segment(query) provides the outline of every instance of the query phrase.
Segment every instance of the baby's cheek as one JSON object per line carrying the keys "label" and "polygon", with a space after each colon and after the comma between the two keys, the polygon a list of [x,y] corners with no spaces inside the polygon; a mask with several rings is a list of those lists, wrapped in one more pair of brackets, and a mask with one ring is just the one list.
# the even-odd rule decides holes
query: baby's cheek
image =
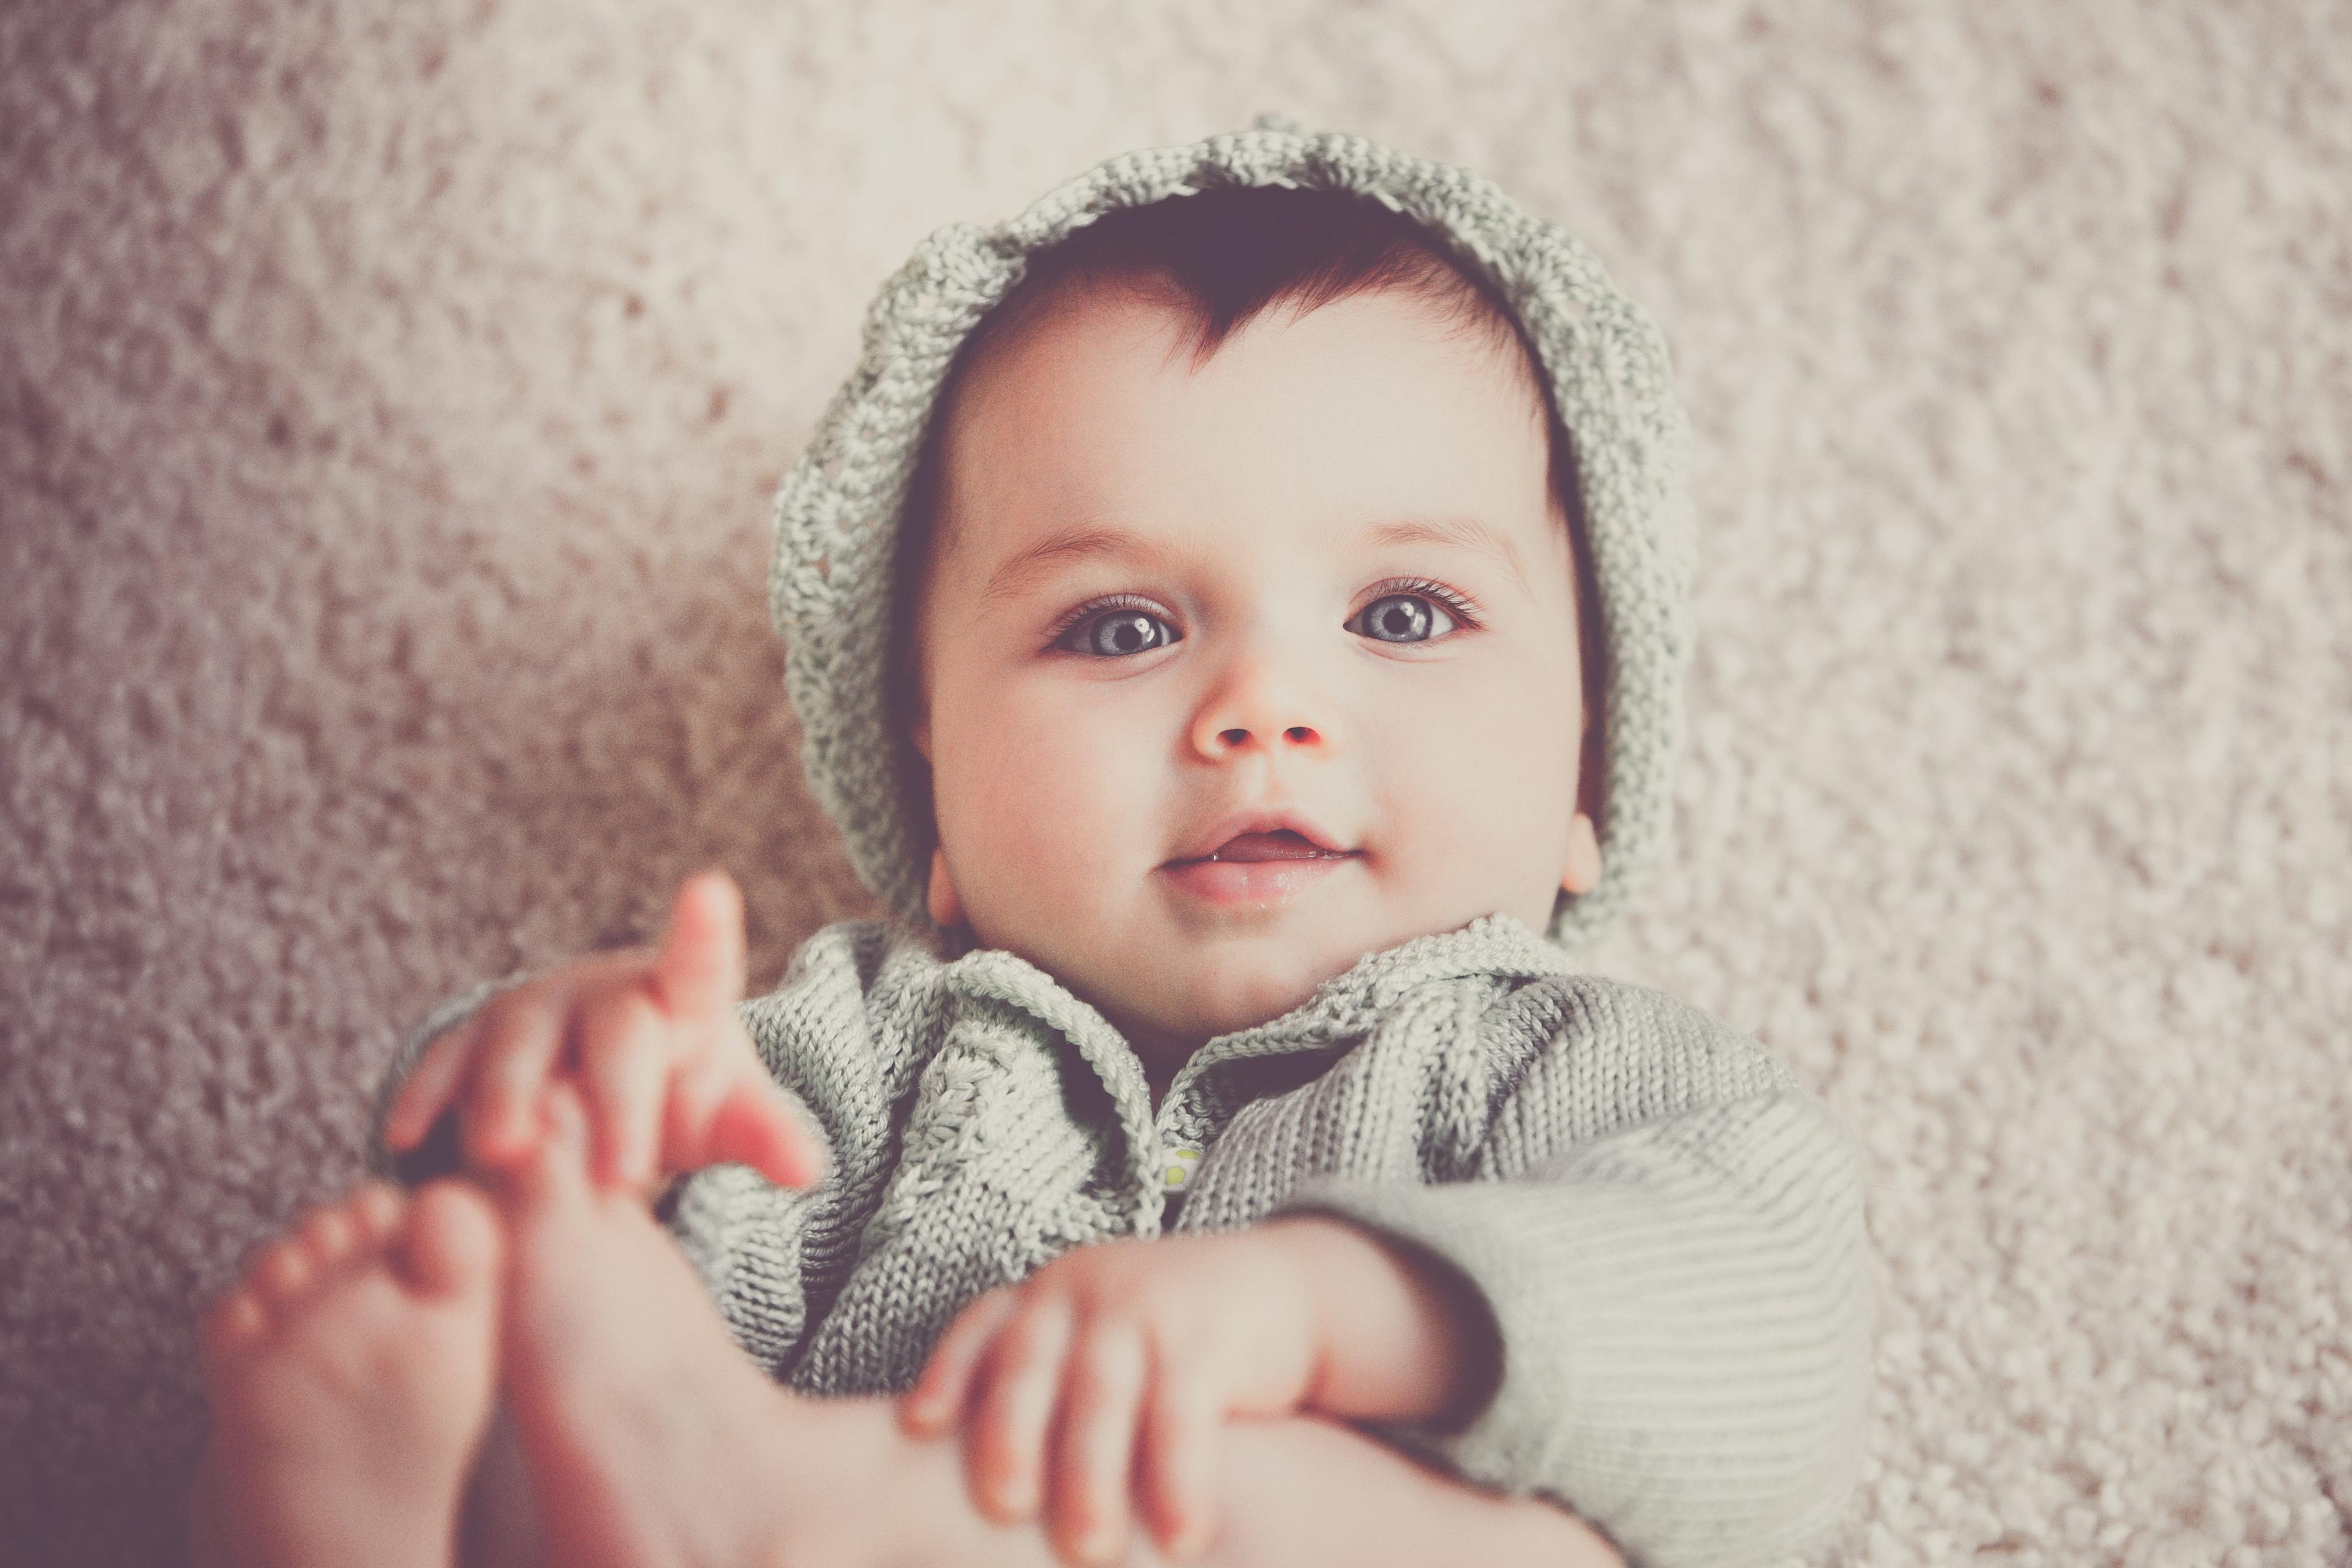
{"label": "baby's cheek", "polygon": [[1149,850],[1161,834],[1152,817],[1167,781],[1150,777],[1149,759],[1164,756],[1169,745],[1125,734],[1120,725],[1086,721],[1082,714],[1055,723],[1034,720],[1008,731],[989,776],[975,783],[985,805],[984,830],[1026,867],[1096,870]]}
{"label": "baby's cheek", "polygon": [[1524,703],[1505,710],[1489,695],[1463,691],[1434,711],[1407,710],[1402,704],[1371,720],[1367,754],[1380,758],[1367,776],[1389,834],[1387,874],[1394,891],[1433,909],[1487,906],[1526,879],[1530,858],[1549,857],[1553,841],[1562,837],[1574,797],[1572,753],[1552,731],[1566,729],[1570,720],[1542,715]]}

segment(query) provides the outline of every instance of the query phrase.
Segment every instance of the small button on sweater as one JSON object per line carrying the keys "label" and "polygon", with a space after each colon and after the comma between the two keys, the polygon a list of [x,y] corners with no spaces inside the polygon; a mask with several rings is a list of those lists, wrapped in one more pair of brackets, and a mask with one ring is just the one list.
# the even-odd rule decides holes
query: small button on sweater
{"label": "small button on sweater", "polygon": [[[1139,1059],[1098,1011],[1017,954],[978,948],[950,961],[898,921],[843,921],[810,937],[774,991],[740,1005],[767,1066],[826,1133],[834,1162],[811,1190],[782,1189],[739,1164],[709,1167],[676,1188],[665,1215],[738,1342],[787,1385],[814,1395],[902,1392],[957,1311],[986,1289],[1021,1279],[1067,1248],[1117,1237],[1233,1230],[1278,1215],[1323,1214],[1432,1256],[1467,1281],[1502,1352],[1492,1395],[1465,1424],[1363,1422],[1361,1429],[1488,1489],[1552,1499],[1606,1532],[1636,1568],[1763,1563],[1822,1543],[1857,1484],[1867,1418],[1874,1320],[1858,1146],[1783,1063],[1695,1008],[1652,989],[1575,971],[1563,949],[1499,912],[1366,956],[1280,1018],[1210,1040],[1180,1069],[1156,1115]],[[383,1101],[428,1043],[519,976],[445,1005],[404,1040]],[[377,1138],[378,1168],[415,1181],[435,1169],[431,1148],[395,1163]]]}

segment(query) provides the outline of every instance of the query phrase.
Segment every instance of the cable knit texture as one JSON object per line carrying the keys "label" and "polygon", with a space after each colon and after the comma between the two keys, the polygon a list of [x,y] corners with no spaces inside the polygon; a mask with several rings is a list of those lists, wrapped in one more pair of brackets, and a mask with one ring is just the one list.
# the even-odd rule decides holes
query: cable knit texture
{"label": "cable knit texture", "polygon": [[[809,1394],[872,1394],[905,1389],[955,1313],[984,1290],[1023,1279],[1067,1248],[1117,1237],[1238,1229],[1278,1214],[1321,1213],[1422,1248],[1459,1271],[1491,1314],[1504,1354],[1496,1394],[1463,1428],[1370,1422],[1365,1428],[1485,1488],[1554,1499],[1608,1533],[1636,1568],[1761,1563],[1823,1542],[1858,1480],[1867,1419],[1874,1319],[1858,1148],[1786,1066],[1690,1005],[1643,986],[1576,971],[1562,949],[1501,912],[1367,955],[1282,1017],[1208,1041],[1180,1070],[1156,1116],[1139,1058],[1096,1009],[1017,954],[984,948],[943,961],[925,933],[880,919],[836,922],[807,941],[777,989],[740,1005],[767,1066],[824,1128],[835,1158],[825,1181],[805,1192],[780,1188],[740,1164],[709,1167],[684,1183],[667,1213],[739,1342],[782,1380]],[[441,1007],[403,1043],[395,1084],[427,1044],[511,979]],[[394,1163],[377,1139],[378,1168],[416,1181],[446,1162],[447,1148]]]}
{"label": "cable knit texture", "polygon": [[929,824],[912,745],[891,731],[887,673],[896,539],[922,437],[958,346],[1024,274],[1024,258],[1108,212],[1233,184],[1300,186],[1356,192],[1416,220],[1459,264],[1493,282],[1517,315],[1546,368],[1575,458],[1605,648],[1601,879],[1586,893],[1557,895],[1548,934],[1570,950],[1597,937],[1665,847],[1688,650],[1693,537],[1685,480],[1688,432],[1663,333],[1571,235],[1517,206],[1497,186],[1471,172],[1408,156],[1359,134],[1305,134],[1295,121],[1264,112],[1250,131],[1113,157],[992,229],[956,222],[933,232],[868,307],[860,365],[835,395],[775,500],[769,607],[787,647],[787,686],[803,727],[803,759],[814,796],[841,828],[858,875],[906,921],[928,931]]}

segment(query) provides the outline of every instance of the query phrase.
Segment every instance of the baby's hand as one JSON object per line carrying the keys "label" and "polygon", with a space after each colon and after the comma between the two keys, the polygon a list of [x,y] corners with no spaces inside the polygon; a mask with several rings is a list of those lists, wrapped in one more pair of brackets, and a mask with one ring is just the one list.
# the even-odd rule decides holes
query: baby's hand
{"label": "baby's hand", "polygon": [[964,1458],[974,1501],[983,1512],[1008,1524],[1034,1518],[1042,1490],[1040,1469],[1052,1425],[1051,1534],[1057,1554],[1074,1565],[1111,1562],[1122,1552],[1139,1421],[1143,1429],[1148,1516],[1165,1552],[1196,1557],[1212,1536],[1216,1440],[1228,1415],[1281,1415],[1302,1406],[1316,1381],[1322,1338],[1307,1272],[1272,1226],[1220,1235],[1110,1241],[1065,1252],[1022,1282],[981,1295],[950,1323],[900,1408],[907,1430],[918,1436],[938,1434],[969,1406]]}
{"label": "baby's hand", "polygon": [[540,1131],[535,1110],[551,1076],[574,1076],[590,1111],[596,1172],[604,1182],[649,1190],[659,1178],[721,1162],[741,1162],[784,1186],[808,1186],[823,1175],[826,1160],[818,1138],[768,1073],[735,1008],[743,996],[745,963],[740,893],[721,869],[683,882],[661,947],[591,955],[495,996],[472,1018],[432,1043],[385,1117],[384,1142],[396,1152],[417,1145],[446,1109],[456,1106],[466,1156],[479,1168],[508,1169],[535,1152]]}

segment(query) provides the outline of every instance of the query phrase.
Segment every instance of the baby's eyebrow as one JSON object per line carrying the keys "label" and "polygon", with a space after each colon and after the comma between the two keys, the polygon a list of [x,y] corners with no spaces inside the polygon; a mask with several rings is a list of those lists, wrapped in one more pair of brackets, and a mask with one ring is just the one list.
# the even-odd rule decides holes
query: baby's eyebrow
{"label": "baby's eyebrow", "polygon": [[1164,569],[1173,563],[1174,552],[1160,542],[1097,524],[1081,522],[1065,526],[1011,556],[994,570],[982,596],[984,604],[1014,601],[1066,562],[1094,557],[1123,557],[1150,567]]}
{"label": "baby's eyebrow", "polygon": [[[1013,554],[994,570],[982,595],[984,604],[1014,601],[1066,563],[1094,557],[1125,558],[1160,570],[1173,565],[1176,552],[1164,542],[1099,524],[1084,522],[1067,525]],[[1405,543],[1441,544],[1485,554],[1497,560],[1524,589],[1528,582],[1523,562],[1516,543],[1475,517],[1435,514],[1396,519],[1372,526],[1362,536],[1362,543],[1375,546]]]}
{"label": "baby's eyebrow", "polygon": [[1365,542],[1375,544],[1422,542],[1450,545],[1491,556],[1501,563],[1524,590],[1528,580],[1516,542],[1474,516],[1441,514],[1411,517],[1379,524],[1366,532]]}

